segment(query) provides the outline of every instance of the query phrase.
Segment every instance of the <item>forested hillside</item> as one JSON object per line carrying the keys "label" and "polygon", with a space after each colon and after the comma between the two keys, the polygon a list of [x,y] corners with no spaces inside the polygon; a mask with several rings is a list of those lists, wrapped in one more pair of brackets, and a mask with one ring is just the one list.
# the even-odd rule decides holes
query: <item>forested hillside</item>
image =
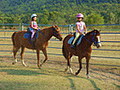
{"label": "forested hillside", "polygon": [[37,22],[40,24],[74,24],[76,21],[76,15],[80,12],[84,14],[84,21],[88,24],[108,24],[106,23],[113,24],[120,24],[120,0],[0,0],[0,23],[30,23],[30,18],[31,14],[35,13],[38,15]]}

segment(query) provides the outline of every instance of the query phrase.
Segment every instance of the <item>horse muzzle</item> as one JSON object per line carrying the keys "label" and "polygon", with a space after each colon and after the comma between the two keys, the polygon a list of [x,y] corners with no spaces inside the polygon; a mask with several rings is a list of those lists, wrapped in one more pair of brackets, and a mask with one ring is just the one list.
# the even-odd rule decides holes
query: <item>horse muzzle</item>
{"label": "horse muzzle", "polygon": [[102,46],[101,43],[99,43],[96,45],[98,49],[99,48]]}
{"label": "horse muzzle", "polygon": [[63,38],[58,39],[61,41],[62,41]]}

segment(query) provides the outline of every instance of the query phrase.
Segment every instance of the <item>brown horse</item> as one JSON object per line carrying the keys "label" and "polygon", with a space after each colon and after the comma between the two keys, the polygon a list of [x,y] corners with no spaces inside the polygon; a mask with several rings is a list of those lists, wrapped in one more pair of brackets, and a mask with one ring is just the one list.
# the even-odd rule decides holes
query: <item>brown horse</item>
{"label": "brown horse", "polygon": [[101,45],[100,38],[100,31],[96,30],[94,30],[90,32],[85,35],[82,39],[81,43],[77,46],[76,47],[75,49],[71,48],[71,46],[72,45],[68,44],[68,40],[74,35],[67,35],[64,40],[63,43],[62,51],[64,56],[67,60],[67,69],[66,67],[65,72],[69,69],[71,73],[73,73],[71,67],[70,63],[70,59],[73,55],[78,56],[79,66],[79,70],[74,74],[77,75],[78,75],[80,71],[82,68],[82,58],[86,57],[84,58],[86,58],[86,62],[87,74],[86,73],[87,77],[89,77],[88,72],[89,62],[91,55],[92,50],[91,46],[93,42],[98,49]]}
{"label": "brown horse", "polygon": [[[33,47],[32,43],[31,45],[28,39],[24,38],[24,34],[27,32],[25,31],[14,32],[12,36],[13,48],[14,57],[15,61],[11,64],[15,64],[17,62],[17,58],[16,55],[17,51],[21,48],[21,53],[20,53],[23,66],[27,66],[26,65],[24,62],[23,58],[23,54],[25,50],[25,48],[32,49],[32,50],[36,50],[37,54],[37,64],[39,68],[43,65],[48,58],[47,54],[47,50],[46,49],[48,45],[48,42],[52,36],[54,36],[61,41],[62,40],[62,36],[60,32],[60,28],[56,25],[48,28],[45,28],[41,30],[40,31],[37,40],[36,38],[35,47]],[[41,49],[45,57],[45,59],[40,66],[40,57],[39,53],[40,55],[40,51]]]}

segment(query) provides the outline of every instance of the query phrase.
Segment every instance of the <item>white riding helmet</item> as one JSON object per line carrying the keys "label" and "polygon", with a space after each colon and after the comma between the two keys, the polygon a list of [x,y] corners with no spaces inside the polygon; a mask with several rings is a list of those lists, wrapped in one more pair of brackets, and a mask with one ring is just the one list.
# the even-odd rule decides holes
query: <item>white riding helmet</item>
{"label": "white riding helmet", "polygon": [[38,16],[36,14],[32,14],[31,17],[32,18]]}

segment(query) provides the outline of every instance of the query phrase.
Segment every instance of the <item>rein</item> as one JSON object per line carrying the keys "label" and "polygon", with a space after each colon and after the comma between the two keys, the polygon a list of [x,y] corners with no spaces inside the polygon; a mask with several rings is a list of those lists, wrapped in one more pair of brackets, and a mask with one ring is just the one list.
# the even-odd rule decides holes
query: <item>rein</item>
{"label": "rein", "polygon": [[54,36],[58,36],[60,34],[56,34],[56,32],[55,32],[57,28],[58,27],[54,28],[53,29],[53,34]]}
{"label": "rein", "polygon": [[[55,32],[57,28],[53,28],[53,34],[54,36],[58,36],[60,34],[56,34],[56,32]],[[40,31],[42,30],[38,29],[39,32],[45,37],[45,35]]]}
{"label": "rein", "polygon": [[86,40],[90,43],[94,42],[95,46],[97,44],[95,43],[99,43],[101,42],[96,42],[94,38],[94,35],[97,34],[93,32],[92,38],[92,42],[87,39],[88,38],[82,37],[86,39],[84,40]]}
{"label": "rein", "polygon": [[37,30],[40,32],[45,38],[45,36],[40,30],[40,29]]}

